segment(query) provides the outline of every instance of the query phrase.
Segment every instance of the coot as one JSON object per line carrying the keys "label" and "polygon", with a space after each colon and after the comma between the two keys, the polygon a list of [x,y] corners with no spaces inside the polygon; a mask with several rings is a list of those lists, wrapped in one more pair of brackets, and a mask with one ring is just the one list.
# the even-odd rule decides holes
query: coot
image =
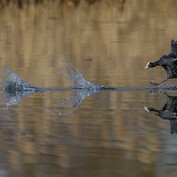
{"label": "coot", "polygon": [[151,81],[151,84],[155,85],[155,86],[163,83],[167,81],[168,79],[177,78],[177,41],[171,40],[171,50],[169,54],[167,55],[163,55],[158,61],[152,62],[148,62],[145,68],[145,69],[148,68],[152,68],[157,66],[161,66],[166,70],[167,74],[167,79],[164,80],[158,83],[155,83]]}
{"label": "coot", "polygon": [[157,115],[162,119],[171,121],[170,122],[170,130],[171,134],[176,133],[177,135],[177,96],[169,96],[168,94],[164,93],[167,97],[167,98],[166,102],[162,108],[163,109],[159,109],[159,110],[152,107],[145,107],[145,110],[148,112],[153,112],[157,114],[155,115]]}

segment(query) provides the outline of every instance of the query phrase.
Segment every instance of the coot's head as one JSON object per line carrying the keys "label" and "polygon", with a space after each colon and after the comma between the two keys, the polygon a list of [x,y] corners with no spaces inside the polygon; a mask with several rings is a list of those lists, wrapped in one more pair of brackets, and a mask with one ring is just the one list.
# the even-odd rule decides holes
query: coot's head
{"label": "coot's head", "polygon": [[150,68],[154,67],[154,64],[152,62],[148,62],[145,68],[144,69]]}

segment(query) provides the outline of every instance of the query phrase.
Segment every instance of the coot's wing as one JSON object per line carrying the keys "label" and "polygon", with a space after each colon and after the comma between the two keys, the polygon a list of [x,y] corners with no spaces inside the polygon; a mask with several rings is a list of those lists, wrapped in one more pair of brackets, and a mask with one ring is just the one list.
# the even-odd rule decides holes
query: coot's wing
{"label": "coot's wing", "polygon": [[170,55],[174,56],[173,57],[177,58],[177,41],[171,40],[171,48]]}

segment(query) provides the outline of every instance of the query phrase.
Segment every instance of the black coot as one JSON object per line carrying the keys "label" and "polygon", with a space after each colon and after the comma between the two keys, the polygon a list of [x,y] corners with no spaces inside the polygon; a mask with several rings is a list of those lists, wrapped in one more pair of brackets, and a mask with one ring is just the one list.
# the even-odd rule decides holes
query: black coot
{"label": "black coot", "polygon": [[171,50],[169,54],[167,55],[162,56],[158,61],[152,62],[148,62],[145,68],[145,69],[148,68],[152,68],[157,66],[161,66],[166,70],[167,74],[167,79],[164,80],[158,83],[155,83],[151,81],[151,84],[155,85],[159,85],[159,84],[163,83],[169,79],[176,78],[177,78],[177,41],[171,40]]}
{"label": "black coot", "polygon": [[175,133],[177,134],[177,96],[170,96],[165,93],[167,97],[167,101],[166,102],[162,108],[158,110],[152,107],[145,107],[145,110],[148,112],[154,112],[162,119],[171,121],[170,122],[171,132],[172,134]]}

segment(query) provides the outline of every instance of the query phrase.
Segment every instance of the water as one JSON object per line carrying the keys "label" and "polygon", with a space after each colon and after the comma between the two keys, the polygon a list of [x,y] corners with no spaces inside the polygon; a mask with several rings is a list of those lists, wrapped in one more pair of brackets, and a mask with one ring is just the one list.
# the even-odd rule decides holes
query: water
{"label": "water", "polygon": [[[166,78],[166,74],[162,68],[144,70],[147,62],[157,60],[163,55],[169,53],[171,39],[176,39],[176,2],[171,0],[167,2],[157,1],[95,1],[66,1],[62,3],[58,0],[49,2],[43,0],[37,4],[29,3],[4,5],[5,1],[1,2],[0,21],[0,52],[1,70],[7,66],[1,78],[2,87],[1,91],[0,132],[0,175],[5,177],[34,176],[88,176],[105,177],[124,176],[161,176],[176,176],[177,172],[176,167],[177,162],[176,135],[176,80],[170,80],[157,88],[151,85],[149,81],[159,82]],[[15,92],[10,91],[15,85]]]}
{"label": "water", "polygon": [[[57,91],[62,91],[71,90],[72,92],[71,98],[65,99],[67,100],[62,101],[63,108],[67,110],[63,113],[59,112],[58,114],[62,116],[67,116],[73,112],[79,107],[85,98],[91,95],[95,95],[99,93],[101,91],[121,91],[146,90],[154,92],[155,91],[159,91],[159,93],[165,93],[165,91],[172,90],[176,90],[177,85],[165,86],[163,83],[163,86],[159,87],[142,87],[144,88],[138,87],[104,87],[103,85],[99,85],[95,83],[92,83],[84,79],[83,75],[82,75],[76,67],[74,67],[69,63],[63,61],[59,64],[65,63],[64,64],[66,67],[66,71],[61,71],[66,77],[66,78],[71,80],[72,82],[72,87],[68,88],[40,88],[30,84],[26,81],[23,81],[20,76],[12,72],[6,67],[3,68],[2,73],[1,85],[4,86],[0,89],[5,91],[1,94],[1,100],[2,102],[6,100],[7,100],[6,107],[9,108],[9,106],[15,105],[19,103],[23,97],[27,97],[30,95],[28,94],[33,94],[36,92]],[[148,112],[152,111],[157,112],[155,109],[145,107],[145,110]],[[44,107],[47,109],[52,108],[51,112],[55,112],[54,111],[53,107]],[[173,110],[174,114],[177,111]],[[171,103],[169,107],[172,107]],[[57,70],[60,71],[60,69]]]}
{"label": "water", "polygon": [[1,100],[4,105],[8,110],[9,106],[10,106],[18,104],[21,100],[22,97],[26,97],[30,94],[34,94],[36,90],[36,88],[32,85],[31,85],[26,81],[21,80],[21,77],[18,75],[12,72],[5,66],[2,71],[2,76],[1,82],[0,82],[3,87],[0,89],[4,91],[1,95]]}

